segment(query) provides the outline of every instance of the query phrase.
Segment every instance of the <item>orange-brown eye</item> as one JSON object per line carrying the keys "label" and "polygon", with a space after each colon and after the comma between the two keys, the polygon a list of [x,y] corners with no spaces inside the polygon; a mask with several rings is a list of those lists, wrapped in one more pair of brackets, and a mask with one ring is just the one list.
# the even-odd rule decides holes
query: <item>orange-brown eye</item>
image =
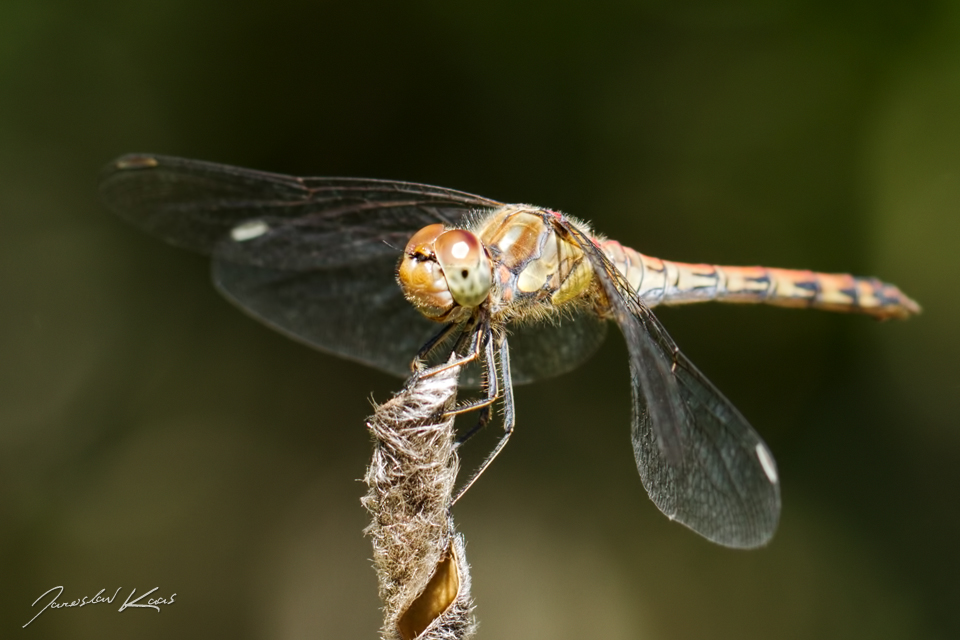
{"label": "orange-brown eye", "polygon": [[418,231],[408,242],[398,267],[397,278],[405,297],[419,311],[428,318],[439,321],[444,320],[456,305],[447,285],[441,266],[436,259],[434,245],[436,238],[445,232],[442,224],[432,224]]}
{"label": "orange-brown eye", "polygon": [[452,230],[440,234],[434,242],[436,257],[443,270],[450,293],[458,304],[464,307],[476,307],[486,299],[492,286],[493,277],[491,264],[483,247],[479,240],[473,233],[463,230]]}
{"label": "orange-brown eye", "polygon": [[413,255],[417,254],[424,255],[433,255],[433,244],[439,235],[444,234],[444,228],[443,224],[436,223],[425,227],[416,232],[407,243],[404,253],[407,255]]}

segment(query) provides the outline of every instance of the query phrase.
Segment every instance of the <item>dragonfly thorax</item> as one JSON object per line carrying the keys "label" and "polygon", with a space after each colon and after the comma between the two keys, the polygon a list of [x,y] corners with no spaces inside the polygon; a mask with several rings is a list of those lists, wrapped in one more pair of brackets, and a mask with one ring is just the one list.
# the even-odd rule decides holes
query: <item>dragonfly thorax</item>
{"label": "dragonfly thorax", "polygon": [[[524,204],[503,205],[478,223],[477,234],[491,255],[495,268],[497,299],[491,313],[510,319],[545,319],[569,304],[590,304],[596,288],[591,265],[581,248],[567,236],[557,223],[562,214]],[[563,221],[589,236],[589,228],[568,216],[562,216]]]}
{"label": "dragonfly thorax", "polygon": [[453,321],[459,309],[470,310],[480,305],[488,296],[493,283],[493,274],[490,260],[481,242],[473,233],[460,229],[446,230],[442,224],[432,224],[418,231],[408,242],[398,268],[397,278],[406,298],[426,317],[438,321]]}

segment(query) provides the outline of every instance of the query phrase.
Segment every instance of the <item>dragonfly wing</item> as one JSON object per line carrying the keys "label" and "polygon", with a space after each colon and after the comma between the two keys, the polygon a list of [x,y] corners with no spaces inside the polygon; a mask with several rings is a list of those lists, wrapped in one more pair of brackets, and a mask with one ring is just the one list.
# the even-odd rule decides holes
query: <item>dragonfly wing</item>
{"label": "dragonfly wing", "polygon": [[556,322],[525,323],[511,326],[509,335],[511,376],[514,384],[521,384],[536,380],[553,377],[572,370],[592,356],[604,341],[608,323],[589,310],[581,310]]}
{"label": "dragonfly wing", "polygon": [[205,162],[164,156],[130,154],[116,159],[101,171],[100,196],[109,208],[129,222],[175,245],[209,254],[213,246],[235,226],[265,213],[296,216],[301,213],[303,204],[309,197],[309,190],[296,178]]}
{"label": "dragonfly wing", "polygon": [[[770,540],[778,524],[780,509],[779,480],[775,461],[768,447],[743,416],[681,352],[672,351],[672,371],[683,408],[681,427],[678,431],[681,456],[664,455],[658,442],[659,429],[644,402],[641,389],[634,385],[634,412],[632,434],[635,456],[642,480],[651,498],[665,514],[713,541],[726,546],[748,548],[761,546]],[[649,311],[644,324],[658,327],[662,337],[669,337]],[[631,369],[647,366],[631,351]]]}
{"label": "dragonfly wing", "polygon": [[220,292],[255,317],[286,335],[315,347],[401,375],[409,374],[409,363],[422,344],[439,329],[404,300],[394,276],[402,247],[417,230],[431,223],[460,224],[472,213],[501,203],[458,191],[413,183],[347,178],[300,178],[199,161],[154,155],[127,155],[109,164],[101,176],[100,193],[107,205],[125,219],[175,245],[213,256],[213,278]]}
{"label": "dragonfly wing", "polygon": [[[396,260],[394,256],[336,268],[290,271],[234,263],[215,256],[213,263],[213,281],[222,294],[245,311],[274,329],[310,346],[402,376],[409,375],[411,361],[422,345],[437,333],[442,326],[426,319],[406,301],[394,279],[383,279],[383,273],[393,273]],[[582,318],[568,318],[561,324],[527,324],[511,330],[511,367],[513,383],[519,384],[557,375],[573,369],[595,352],[605,337],[606,322],[584,313]],[[460,382],[465,387],[479,387],[482,373],[480,367],[466,367]]]}
{"label": "dragonfly wing", "polygon": [[282,333],[308,345],[404,377],[410,375],[410,363],[422,345],[440,330],[440,325],[425,318],[406,301],[392,276],[396,260],[392,255],[386,258],[328,269],[300,270],[281,270],[231,262],[215,257],[212,270],[214,283],[225,296],[249,314]]}
{"label": "dragonfly wing", "polygon": [[[413,233],[426,225],[440,222],[453,226],[466,226],[467,217],[480,210],[500,206],[500,202],[454,190],[413,183],[351,178],[301,178],[176,157],[132,154],[113,161],[101,174],[100,193],[107,205],[125,220],[175,245],[214,256],[214,283],[226,297],[269,326],[303,343],[403,376],[409,372],[409,362],[423,344],[439,330],[439,326],[423,318],[403,298],[394,276],[401,249]],[[606,324],[587,315],[557,324],[525,325],[513,329],[513,379],[518,384],[571,370],[593,353],[602,341]],[[467,386],[479,383],[479,372],[466,370],[460,381]]]}
{"label": "dragonfly wing", "polygon": [[[232,262],[284,269],[302,269],[361,261],[393,251],[396,256],[414,232],[431,223],[459,224],[471,211],[501,205],[495,201],[458,191],[414,183],[352,178],[302,178],[168,156],[131,154],[111,162],[101,173],[100,194],[105,203],[122,218],[178,246],[208,254],[216,250]],[[231,235],[242,242],[223,243]]]}
{"label": "dragonfly wing", "polygon": [[624,334],[629,351],[634,405],[632,435],[636,461],[644,485],[651,499],[665,514],[712,541],[729,547],[750,548],[768,543],[778,525],[780,507],[779,481],[773,456],[762,439],[739,412],[680,351],[651,311],[638,298],[618,270],[582,231],[564,221],[560,223],[589,256],[615,318]]}

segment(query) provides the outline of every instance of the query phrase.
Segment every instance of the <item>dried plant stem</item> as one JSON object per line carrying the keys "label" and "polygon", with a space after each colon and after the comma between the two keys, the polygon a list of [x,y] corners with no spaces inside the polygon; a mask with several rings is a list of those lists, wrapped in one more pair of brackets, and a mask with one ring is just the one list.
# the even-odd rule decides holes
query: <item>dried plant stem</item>
{"label": "dried plant stem", "polygon": [[384,606],[384,620],[380,636],[385,640],[410,640],[414,638],[456,640],[472,637],[476,627],[472,614],[469,568],[465,560],[463,537],[455,532],[450,509],[458,467],[452,416],[444,419],[444,413],[455,401],[459,368],[455,367],[431,376],[412,379],[403,390],[379,408],[367,424],[374,439],[374,455],[365,477],[369,490],[362,502],[374,519],[364,532],[372,538],[380,596]]}

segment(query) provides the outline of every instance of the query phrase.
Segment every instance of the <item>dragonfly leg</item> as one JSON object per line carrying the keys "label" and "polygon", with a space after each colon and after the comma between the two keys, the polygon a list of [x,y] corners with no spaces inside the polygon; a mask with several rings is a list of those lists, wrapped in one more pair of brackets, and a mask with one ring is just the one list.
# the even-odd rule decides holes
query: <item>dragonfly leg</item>
{"label": "dragonfly leg", "polygon": [[472,428],[464,434],[456,438],[456,445],[459,446],[465,443],[489,423],[491,412],[491,405],[481,406],[480,408],[478,420]]}
{"label": "dragonfly leg", "polygon": [[442,329],[423,345],[413,360],[410,365],[411,371],[415,373],[423,370],[423,361],[441,344],[449,337],[452,332],[461,325],[457,323],[448,323]]}
{"label": "dragonfly leg", "polygon": [[494,341],[490,339],[489,333],[485,333],[483,338],[484,348],[484,354],[482,360],[486,370],[485,380],[482,386],[486,393],[483,398],[462,404],[445,413],[446,417],[481,409],[482,411],[477,425],[462,437],[458,439],[458,444],[462,444],[484,426],[489,419],[490,408],[495,402],[499,396],[499,378],[494,357],[495,351]]}
{"label": "dragonfly leg", "polygon": [[[504,432],[501,438],[495,447],[468,480],[457,492],[452,501],[451,505],[456,503],[477,480],[504,448],[513,432],[515,424],[515,412],[509,358],[509,349],[506,337],[503,337],[499,344],[500,365],[499,369],[503,392],[504,418],[503,428]],[[479,425],[465,436],[468,437],[477,431],[483,425]],[[489,414],[489,406],[486,413]]]}
{"label": "dragonfly leg", "polygon": [[[457,366],[463,366],[479,358],[484,347],[485,342],[489,340],[490,329],[489,318],[483,316],[479,320],[475,317],[468,321],[452,351],[455,354],[459,353],[467,336],[470,335],[470,345],[467,354],[438,365],[424,369],[416,370],[413,376],[428,377]],[[447,332],[445,328],[441,333]],[[430,347],[435,348],[435,344]]]}

